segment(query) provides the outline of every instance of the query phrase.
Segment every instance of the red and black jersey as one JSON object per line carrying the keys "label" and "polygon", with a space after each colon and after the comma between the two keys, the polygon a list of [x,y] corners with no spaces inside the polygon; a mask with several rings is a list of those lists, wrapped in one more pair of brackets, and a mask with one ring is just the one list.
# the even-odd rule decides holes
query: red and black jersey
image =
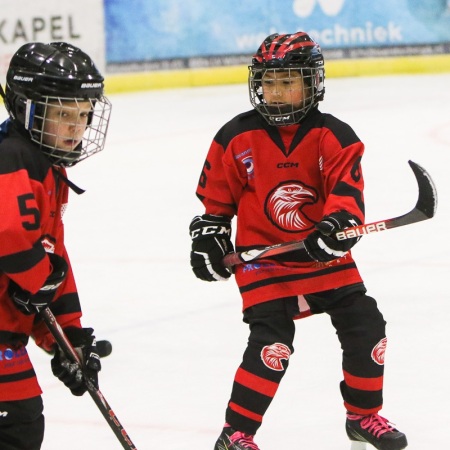
{"label": "red and black jersey", "polygon": [[[255,110],[239,115],[223,126],[216,135],[211,145],[200,177],[197,194],[206,209],[206,213],[232,217],[237,215],[236,239],[236,249],[240,251],[259,246],[266,246],[288,241],[305,239],[322,217],[340,210],[345,210],[364,221],[363,179],[360,163],[365,147],[350,126],[331,115],[322,113],[315,108],[301,124],[283,127],[274,127],[267,125]],[[245,309],[255,304],[278,298],[302,295],[362,282],[361,278],[351,254],[329,263],[312,262],[306,255],[296,253],[275,259],[267,259],[236,267],[236,280],[242,295]]]}
{"label": "red and black jersey", "polygon": [[39,395],[40,390],[24,347],[30,336],[44,349],[51,350],[54,340],[44,323],[33,316],[24,315],[16,309],[8,294],[9,280],[13,280],[23,289],[35,294],[42,286],[51,272],[51,266],[46,252],[53,252],[65,258],[69,265],[69,269],[66,279],[59,288],[51,306],[52,310],[62,327],[71,326],[80,327],[81,310],[75,283],[64,243],[64,232],[62,216],[68,200],[68,187],[63,181],[65,177],[65,169],[53,167],[36,146],[12,127],[0,146],[0,209],[1,213],[0,228],[0,348],[11,353],[11,360],[0,360],[0,400],[12,400]]}

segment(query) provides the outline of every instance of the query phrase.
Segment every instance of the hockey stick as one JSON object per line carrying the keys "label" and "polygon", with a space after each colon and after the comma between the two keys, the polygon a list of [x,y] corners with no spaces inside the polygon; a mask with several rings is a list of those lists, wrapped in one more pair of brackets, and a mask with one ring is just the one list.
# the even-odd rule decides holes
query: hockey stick
{"label": "hockey stick", "polygon": [[[418,222],[432,218],[435,215],[437,207],[437,192],[434,184],[430,176],[426,170],[416,163],[410,160],[408,162],[414,174],[418,184],[418,199],[414,208],[409,212],[403,215],[393,218],[347,228],[336,233],[336,239],[342,240],[382,231]],[[269,258],[281,254],[305,248],[303,241],[291,241],[262,248],[251,249],[242,252],[230,253],[223,258],[223,265],[227,267],[231,267],[242,263],[246,263],[264,258]]]}
{"label": "hockey stick", "polygon": [[[100,390],[95,387],[88,377],[84,377],[84,382],[90,395],[120,442],[123,448],[129,450],[137,450],[130,438],[106,400]],[[82,362],[78,354],[70,342],[50,309],[47,307],[39,311],[40,316],[44,321],[49,330],[55,339],[57,344],[68,359],[82,368]]]}

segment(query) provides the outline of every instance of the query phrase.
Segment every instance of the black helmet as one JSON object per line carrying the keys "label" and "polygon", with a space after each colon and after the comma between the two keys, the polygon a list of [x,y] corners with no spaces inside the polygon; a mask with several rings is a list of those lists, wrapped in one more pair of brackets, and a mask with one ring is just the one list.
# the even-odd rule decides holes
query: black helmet
{"label": "black helmet", "polygon": [[[272,125],[281,126],[293,124],[300,122],[312,108],[317,105],[319,101],[323,100],[325,91],[324,84],[325,75],[324,66],[324,59],[319,45],[307,34],[303,32],[298,32],[293,34],[272,34],[264,40],[253,57],[251,66],[249,66],[249,86],[250,100],[255,109]],[[301,105],[293,105],[271,106],[266,103],[263,95],[262,80],[265,74],[277,72],[286,72],[288,78],[301,76],[305,89]]]}
{"label": "black helmet", "polygon": [[[51,158],[53,164],[69,166],[103,149],[111,106],[103,94],[104,86],[104,79],[89,56],[77,47],[64,42],[54,42],[49,44],[39,43],[29,43],[22,46],[12,57],[6,77],[5,105],[13,121],[17,122],[30,132],[31,139],[39,144],[42,151]],[[49,145],[46,141],[43,130],[49,105],[62,108],[68,104],[76,110],[80,104],[88,107],[89,115],[82,141],[72,150],[58,148],[56,143]],[[66,135],[60,138],[70,140],[71,137]]]}

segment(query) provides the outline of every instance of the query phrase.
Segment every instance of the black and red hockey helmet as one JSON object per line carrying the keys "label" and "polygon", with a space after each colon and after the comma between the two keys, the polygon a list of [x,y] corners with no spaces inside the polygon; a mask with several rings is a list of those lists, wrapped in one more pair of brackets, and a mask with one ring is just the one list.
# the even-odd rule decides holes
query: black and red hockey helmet
{"label": "black and red hockey helmet", "polygon": [[[323,55],[319,44],[306,33],[300,31],[292,34],[272,34],[265,38],[252,59],[252,63],[249,67],[249,86],[251,103],[271,125],[287,125],[299,122],[318,102],[323,100],[325,91],[324,82],[325,76]],[[299,72],[308,86],[312,88],[310,97],[304,103],[301,108],[291,111],[286,116],[281,110],[278,114],[266,106],[263,96],[261,86],[261,79],[268,70],[292,71]]]}
{"label": "black and red hockey helmet", "polygon": [[324,61],[321,49],[318,43],[311,38],[306,32],[298,32],[293,34],[273,34],[267,37],[262,43],[253,57],[252,62],[252,66],[261,66],[267,68],[285,68],[302,66],[312,68],[323,67]]}

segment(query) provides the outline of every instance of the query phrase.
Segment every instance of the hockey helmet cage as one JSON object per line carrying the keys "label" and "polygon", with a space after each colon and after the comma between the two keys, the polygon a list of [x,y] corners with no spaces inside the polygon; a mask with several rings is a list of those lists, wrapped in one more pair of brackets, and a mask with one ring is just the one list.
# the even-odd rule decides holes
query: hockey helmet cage
{"label": "hockey helmet cage", "polygon": [[[324,60],[320,46],[306,32],[297,32],[293,34],[271,34],[264,40],[253,57],[249,70],[248,84],[251,104],[264,118],[270,125],[283,126],[298,123],[304,118],[311,109],[317,106],[318,102],[323,101],[325,90],[324,83],[325,77]],[[298,106],[291,105],[273,106],[268,105],[264,99],[262,85],[263,76],[268,73],[277,71],[287,73],[288,77],[300,75],[306,88],[302,104]]]}
{"label": "hockey helmet cage", "polygon": [[[12,120],[19,123],[24,129],[29,131],[32,140],[38,144],[42,152],[48,156],[54,165],[70,166],[103,149],[110,117],[111,105],[109,101],[104,95],[104,78],[99,71],[90,57],[80,49],[66,42],[54,42],[47,44],[36,42],[25,44],[17,50],[11,59],[6,78],[5,105]],[[59,139],[71,140],[71,136],[55,136],[50,145],[43,131],[46,119],[46,113],[50,106],[64,108],[67,103],[76,110],[82,105],[90,104],[87,123],[78,127],[86,125],[82,140],[75,148],[70,150],[58,148]]]}

